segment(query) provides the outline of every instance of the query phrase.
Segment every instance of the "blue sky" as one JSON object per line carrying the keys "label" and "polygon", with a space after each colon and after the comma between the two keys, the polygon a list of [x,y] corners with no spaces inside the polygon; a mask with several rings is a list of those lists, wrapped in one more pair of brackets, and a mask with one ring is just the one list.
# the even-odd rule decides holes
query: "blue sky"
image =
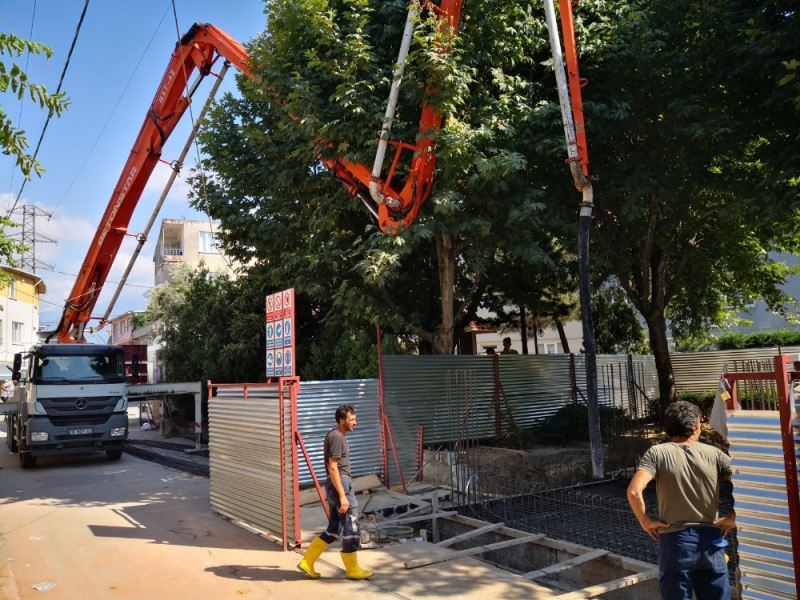
{"label": "blue sky", "polygon": [[[58,243],[37,246],[37,259],[52,266],[54,271],[40,270],[48,291],[43,298],[40,319],[43,326],[55,326],[86,252],[178,39],[171,0],[91,0],[63,85],[72,103],[62,117],[50,120],[38,157],[46,170],[42,177],[33,177],[26,185],[19,203],[37,206],[52,215],[52,219],[38,221],[37,231]],[[31,80],[45,85],[50,92],[56,89],[85,0],[0,0],[0,30],[49,45],[55,54],[49,60],[31,56],[26,70]],[[262,0],[174,0],[181,36],[194,22],[214,23],[244,44],[266,27]],[[161,218],[206,219],[187,205],[187,187],[180,178],[174,185],[113,313],[144,309],[154,277],[153,249]],[[21,105],[11,94],[0,95],[0,106],[27,134],[32,152],[47,115],[28,100]],[[129,230],[134,233],[142,231],[171,171],[159,164],[135,210]],[[23,179],[10,158],[0,154],[0,207],[4,212],[18,194]],[[93,314],[103,313],[121,275],[136,244],[131,237],[124,242]],[[188,112],[165,147],[162,159],[176,158],[188,135],[191,124]],[[195,96],[195,115],[203,103],[213,81],[209,76]],[[224,81],[222,91],[236,91],[233,68]],[[187,175],[196,155],[193,149],[181,176]],[[106,332],[90,337],[90,341],[105,341]],[[24,69],[26,56],[13,59]]]}

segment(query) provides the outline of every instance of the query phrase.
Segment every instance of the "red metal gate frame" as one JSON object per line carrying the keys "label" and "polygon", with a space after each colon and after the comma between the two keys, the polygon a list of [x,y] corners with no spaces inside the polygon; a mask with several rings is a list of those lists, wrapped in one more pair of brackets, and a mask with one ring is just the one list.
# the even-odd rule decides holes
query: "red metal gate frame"
{"label": "red metal gate frame", "polygon": [[724,373],[723,378],[731,391],[731,394],[727,401],[728,410],[738,410],[737,381],[775,380],[776,386],[782,443],[791,539],[797,595],[800,599],[800,489],[798,485],[798,476],[794,433],[796,410],[793,401],[791,384],[800,379],[800,372],[790,372],[788,367],[793,361],[791,355],[778,355],[773,357],[773,371],[757,371]]}

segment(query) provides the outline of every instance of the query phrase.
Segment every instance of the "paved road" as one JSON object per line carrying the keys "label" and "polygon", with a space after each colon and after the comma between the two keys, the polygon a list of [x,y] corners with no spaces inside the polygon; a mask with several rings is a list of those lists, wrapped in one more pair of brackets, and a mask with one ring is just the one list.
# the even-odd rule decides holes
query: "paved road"
{"label": "paved road", "polygon": [[352,582],[345,579],[336,547],[316,563],[323,580],[311,581],[294,569],[300,555],[282,551],[277,544],[241,529],[210,511],[208,480],[126,454],[117,462],[107,462],[104,454],[39,458],[36,469],[23,471],[7,448],[0,420],[0,600],[96,600],[115,599],[202,600],[278,598],[292,600],[359,600],[372,599],[433,600],[542,599],[554,597],[547,589],[469,557],[409,572],[402,567],[406,560],[423,557],[437,550],[429,544],[394,544],[360,553],[360,562],[377,573],[370,582]]}
{"label": "paved road", "polygon": [[[319,597],[322,584],[325,598],[372,598],[383,594],[381,589],[370,583],[345,581],[341,570],[321,563],[318,570],[326,577],[325,583],[310,581],[294,569],[298,554],[282,552],[276,544],[239,528],[211,512],[208,499],[208,479],[180,472],[128,455],[116,462],[107,462],[103,454],[40,458],[37,468],[23,472],[5,444],[5,433],[0,431],[0,600],[33,599],[162,599],[287,598],[298,599]],[[37,590],[34,586],[49,588],[46,592]]]}

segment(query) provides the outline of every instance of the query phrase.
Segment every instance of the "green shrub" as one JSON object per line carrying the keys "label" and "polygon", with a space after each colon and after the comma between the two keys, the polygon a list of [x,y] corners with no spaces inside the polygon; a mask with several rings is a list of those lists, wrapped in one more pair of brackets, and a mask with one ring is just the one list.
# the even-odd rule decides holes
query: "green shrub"
{"label": "green shrub", "polygon": [[703,415],[709,419],[714,401],[716,397],[716,392],[712,391],[707,392],[699,393],[694,393],[682,392],[677,395],[677,399],[681,401],[688,401],[698,406],[701,410]]}

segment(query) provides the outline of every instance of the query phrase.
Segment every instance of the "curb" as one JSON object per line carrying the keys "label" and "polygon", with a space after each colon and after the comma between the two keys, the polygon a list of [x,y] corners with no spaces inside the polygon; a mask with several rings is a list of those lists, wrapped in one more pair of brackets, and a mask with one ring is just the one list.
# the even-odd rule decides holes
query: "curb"
{"label": "curb", "polygon": [[150,447],[127,440],[124,449],[125,452],[143,459],[195,475],[209,477],[209,467],[205,464],[199,463],[191,458],[183,455],[181,452],[171,451],[155,447]]}

